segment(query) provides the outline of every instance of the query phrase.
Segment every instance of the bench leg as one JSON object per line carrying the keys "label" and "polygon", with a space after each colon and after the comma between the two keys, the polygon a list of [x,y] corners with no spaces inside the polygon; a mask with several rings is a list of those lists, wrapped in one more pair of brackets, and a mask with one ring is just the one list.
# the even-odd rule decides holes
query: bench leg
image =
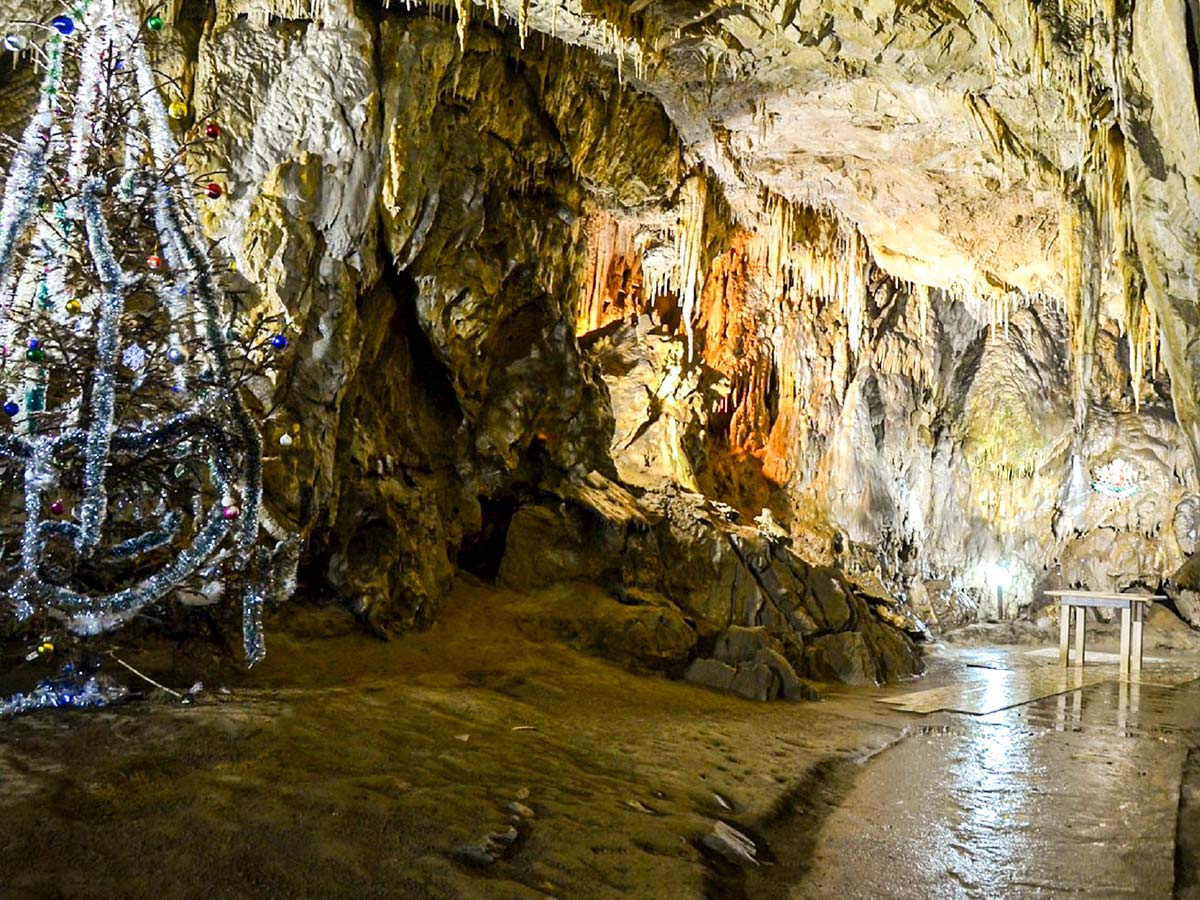
{"label": "bench leg", "polygon": [[1145,604],[1136,603],[1133,613],[1133,619],[1131,639],[1131,669],[1133,674],[1138,674],[1142,671],[1143,653],[1143,622],[1145,611]]}
{"label": "bench leg", "polygon": [[1069,657],[1069,642],[1071,607],[1063,602],[1060,606],[1060,629],[1059,662],[1060,666],[1065,667],[1068,665]]}
{"label": "bench leg", "polygon": [[1085,626],[1086,607],[1077,607],[1075,610],[1075,653],[1076,657],[1074,665],[1082,667],[1085,661]]}
{"label": "bench leg", "polygon": [[1119,662],[1120,672],[1122,676],[1128,675],[1130,668],[1131,630],[1131,608],[1125,607],[1120,610],[1120,651]]}

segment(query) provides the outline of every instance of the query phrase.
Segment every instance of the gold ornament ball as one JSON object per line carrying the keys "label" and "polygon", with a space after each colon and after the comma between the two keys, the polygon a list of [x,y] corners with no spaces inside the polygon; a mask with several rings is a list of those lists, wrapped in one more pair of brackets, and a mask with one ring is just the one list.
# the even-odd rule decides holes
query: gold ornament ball
{"label": "gold ornament ball", "polygon": [[181,101],[177,100],[171,103],[168,107],[168,115],[174,119],[180,119],[187,115],[187,105]]}
{"label": "gold ornament ball", "polygon": [[79,314],[82,310],[82,304],[76,299],[71,299],[65,305],[66,311],[71,314]]}

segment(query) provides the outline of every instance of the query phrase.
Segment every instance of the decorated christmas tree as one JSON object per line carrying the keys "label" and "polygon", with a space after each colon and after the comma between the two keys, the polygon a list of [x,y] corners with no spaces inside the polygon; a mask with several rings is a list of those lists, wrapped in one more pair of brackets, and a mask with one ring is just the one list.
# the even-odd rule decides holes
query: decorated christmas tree
{"label": "decorated christmas tree", "polygon": [[220,172],[193,177],[186,168],[188,146],[221,134],[217,121],[197,122],[190,135],[175,134],[187,109],[171,84],[155,73],[146,56],[145,40],[164,27],[160,17],[135,15],[110,0],[83,0],[45,24],[11,28],[4,40],[7,50],[32,54],[45,69],[37,109],[12,151],[0,212],[0,487],[0,578],[12,627],[32,635],[93,635],[119,628],[149,606],[179,593],[203,602],[235,602],[241,605],[245,657],[251,666],[264,656],[263,609],[270,595],[290,592],[298,541],[273,524],[262,505],[260,424],[273,388],[272,372],[289,342],[278,320],[257,313],[200,231],[197,204],[224,192]]}

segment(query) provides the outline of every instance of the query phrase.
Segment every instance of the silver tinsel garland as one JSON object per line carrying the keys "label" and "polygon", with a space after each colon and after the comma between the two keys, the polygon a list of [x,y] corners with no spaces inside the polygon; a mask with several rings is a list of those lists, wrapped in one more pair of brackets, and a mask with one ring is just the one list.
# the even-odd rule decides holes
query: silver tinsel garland
{"label": "silver tinsel garland", "polygon": [[129,692],[122,686],[104,682],[96,677],[81,674],[70,667],[56,678],[42,680],[30,692],[20,692],[0,700],[0,718],[51,708],[82,708],[107,706],[125,699]]}
{"label": "silver tinsel garland", "polygon": [[[75,28],[69,35],[53,32],[45,48],[46,71],[39,105],[15,152],[0,206],[0,333],[10,354],[21,332],[33,334],[40,314],[90,335],[94,345],[86,391],[57,405],[54,428],[39,418],[48,389],[47,363],[22,376],[25,401],[9,433],[0,433],[0,462],[23,468],[24,516],[19,569],[7,592],[18,620],[43,610],[78,634],[95,634],[115,628],[219,560],[235,561],[242,594],[244,650],[251,666],[265,655],[261,615],[269,594],[291,593],[299,540],[275,527],[262,508],[262,435],[235,388],[227,332],[228,304],[214,271],[156,78],[143,50],[137,25],[111,0],[82,0],[70,10]],[[119,414],[118,367],[123,359],[146,359],[143,347],[123,345],[122,331],[133,295],[155,297],[164,325],[161,346],[175,348],[174,403],[163,420],[126,424]],[[207,475],[189,509],[167,509],[161,497],[157,521],[140,534],[119,539],[112,535],[114,466],[127,473],[151,459],[202,463]],[[138,568],[131,585],[106,592],[89,590],[80,580],[48,575],[47,546],[66,543],[81,561],[141,560],[168,547],[174,552],[165,563],[156,557],[148,574]],[[164,264],[160,272],[124,270],[112,243],[125,223],[108,221],[116,209],[135,215],[148,209]],[[107,175],[92,168],[101,114],[114,103],[128,110],[121,173]],[[81,488],[73,521],[45,519],[46,499],[73,466]],[[87,259],[95,281],[73,285],[61,276],[72,260]],[[51,179],[65,172],[66,198],[51,189]],[[77,78],[69,105],[61,100],[72,70]],[[69,135],[59,120],[63,108],[72,111]],[[78,48],[78,65],[66,67],[67,50]],[[73,318],[61,313],[64,299],[77,304]],[[54,211],[49,226],[39,207]],[[265,532],[278,542],[268,550]]]}

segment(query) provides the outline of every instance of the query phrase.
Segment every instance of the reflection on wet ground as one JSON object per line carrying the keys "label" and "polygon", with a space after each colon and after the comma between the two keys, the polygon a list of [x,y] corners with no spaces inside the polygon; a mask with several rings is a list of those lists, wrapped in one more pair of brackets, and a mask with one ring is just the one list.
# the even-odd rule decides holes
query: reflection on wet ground
{"label": "reflection on wet ground", "polygon": [[1192,659],[1161,662],[1136,681],[1118,679],[1115,665],[1064,671],[1014,650],[994,650],[959,657],[938,676],[947,683],[924,691],[937,708],[980,707],[996,710],[982,715],[939,713],[923,716],[910,735],[866,764],[822,828],[807,876],[789,892],[791,897],[1172,897],[1176,883],[1176,832],[1185,763],[1200,734],[1200,688]]}
{"label": "reflection on wet ground", "polygon": [[1188,659],[1147,659],[1147,667],[1139,674],[1120,675],[1115,654],[1109,662],[1098,662],[1082,667],[1063,667],[1057,664],[1055,654],[1039,650],[1022,652],[990,649],[955,652],[950,666],[942,670],[940,680],[946,683],[920,690],[882,696],[880,701],[909,712],[924,713],[948,711],[977,715],[995,712],[1042,698],[1118,679],[1131,684],[1173,687],[1200,678],[1200,661]]}

